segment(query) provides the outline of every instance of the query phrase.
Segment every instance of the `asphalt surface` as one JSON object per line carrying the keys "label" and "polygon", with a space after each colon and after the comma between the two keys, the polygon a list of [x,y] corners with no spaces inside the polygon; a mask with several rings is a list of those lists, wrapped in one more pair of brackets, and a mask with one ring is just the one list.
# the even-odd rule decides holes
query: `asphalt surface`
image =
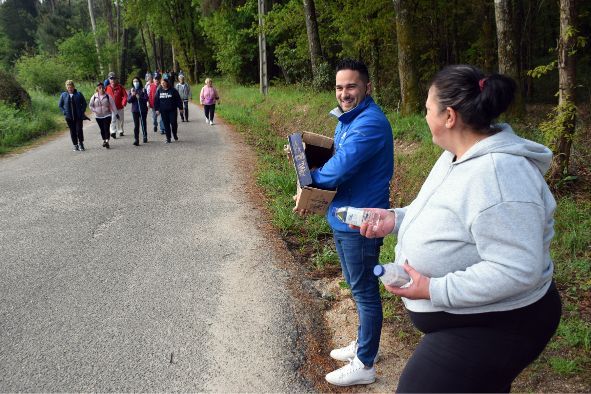
{"label": "asphalt surface", "polygon": [[206,125],[202,110],[192,104],[190,123],[179,123],[179,141],[166,145],[161,134],[148,131],[149,143],[134,147],[131,114],[126,112],[125,136],[111,141],[112,150],[104,149],[95,120],[84,122],[86,152],[72,152],[69,133],[18,155],[0,158],[0,391],[52,392],[131,391],[297,392],[310,390],[297,371],[303,357],[296,344],[298,329],[291,296],[286,289],[287,274],[276,266],[278,258],[257,226],[258,214],[248,203],[241,192],[245,181],[233,165],[237,147],[222,124]]}

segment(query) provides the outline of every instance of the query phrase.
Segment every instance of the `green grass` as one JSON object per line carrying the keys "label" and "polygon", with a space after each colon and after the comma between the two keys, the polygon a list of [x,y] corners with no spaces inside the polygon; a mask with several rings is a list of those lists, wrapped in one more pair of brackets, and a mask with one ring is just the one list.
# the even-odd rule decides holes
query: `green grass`
{"label": "green grass", "polygon": [[[19,147],[24,146],[41,137],[63,129],[66,127],[63,117],[58,107],[59,95],[49,95],[36,91],[29,92],[32,102],[30,110],[20,110],[0,102],[0,154],[5,154],[14,150]],[[94,90],[93,84],[83,83],[77,86],[83,93],[88,100]]]}
{"label": "green grass", "polygon": [[[257,181],[268,198],[267,203],[273,216],[272,221],[287,239],[295,240],[299,246],[296,251],[308,258],[310,269],[321,269],[339,263],[325,218],[317,215],[301,218],[292,213],[293,202],[292,197],[295,192],[295,173],[282,152],[288,134],[298,131],[307,131],[332,136],[336,122],[327,112],[335,106],[334,95],[330,92],[318,94],[305,89],[289,87],[272,87],[267,97],[260,96],[257,87],[236,86],[222,81],[218,85],[222,102],[216,109],[222,117],[237,128],[258,153]],[[555,236],[550,248],[555,265],[555,279],[563,300],[563,319],[556,335],[545,353],[532,367],[542,366],[541,370],[567,376],[591,370],[590,347],[591,320],[587,309],[591,303],[591,200],[588,195],[579,198],[557,197],[557,209],[555,215]],[[395,153],[395,177],[392,184],[391,199],[393,207],[405,205],[413,200],[442,150],[431,142],[431,135],[422,114],[405,117],[390,113],[388,117],[393,127],[393,132],[397,142]],[[381,288],[385,318],[391,321],[402,322],[406,318],[401,300]],[[535,124],[515,124],[516,133],[539,142],[542,135]],[[395,237],[386,237],[379,260],[384,263],[394,260]],[[417,335],[400,329],[401,336]],[[342,281],[339,286],[347,288],[346,283]]]}

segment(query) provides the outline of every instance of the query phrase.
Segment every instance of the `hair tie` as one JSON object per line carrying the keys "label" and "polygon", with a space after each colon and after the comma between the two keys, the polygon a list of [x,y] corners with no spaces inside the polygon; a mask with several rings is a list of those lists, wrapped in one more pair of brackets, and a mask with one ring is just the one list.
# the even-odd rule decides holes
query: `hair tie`
{"label": "hair tie", "polygon": [[478,83],[481,93],[482,92],[484,87],[485,82],[487,79],[488,78],[483,78],[479,80]]}

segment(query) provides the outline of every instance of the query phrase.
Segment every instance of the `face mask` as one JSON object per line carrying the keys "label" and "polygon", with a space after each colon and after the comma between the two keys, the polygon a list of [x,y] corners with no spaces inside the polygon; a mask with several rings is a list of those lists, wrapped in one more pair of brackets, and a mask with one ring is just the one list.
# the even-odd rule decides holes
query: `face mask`
{"label": "face mask", "polygon": [[138,82],[134,82],[133,84],[136,89],[139,89],[140,87],[140,83]]}

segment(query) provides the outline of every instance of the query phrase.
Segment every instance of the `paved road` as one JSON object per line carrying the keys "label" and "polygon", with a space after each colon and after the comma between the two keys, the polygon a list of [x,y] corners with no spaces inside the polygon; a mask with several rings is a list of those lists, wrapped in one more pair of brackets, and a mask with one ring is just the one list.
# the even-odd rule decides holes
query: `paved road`
{"label": "paved road", "polygon": [[162,135],[149,131],[149,144],[133,147],[131,116],[126,114],[125,136],[112,142],[112,150],[102,148],[96,122],[85,122],[86,152],[72,152],[68,132],[52,141],[21,154],[0,160],[0,391],[78,392],[83,391],[146,391],[289,392],[310,390],[296,372],[303,357],[296,348],[298,329],[294,322],[293,301],[284,287],[287,275],[273,265],[277,258],[256,225],[257,215],[241,195],[242,182],[230,159],[238,149],[222,125],[206,126],[201,109],[191,106],[192,122],[179,124],[179,142],[166,145]]}

